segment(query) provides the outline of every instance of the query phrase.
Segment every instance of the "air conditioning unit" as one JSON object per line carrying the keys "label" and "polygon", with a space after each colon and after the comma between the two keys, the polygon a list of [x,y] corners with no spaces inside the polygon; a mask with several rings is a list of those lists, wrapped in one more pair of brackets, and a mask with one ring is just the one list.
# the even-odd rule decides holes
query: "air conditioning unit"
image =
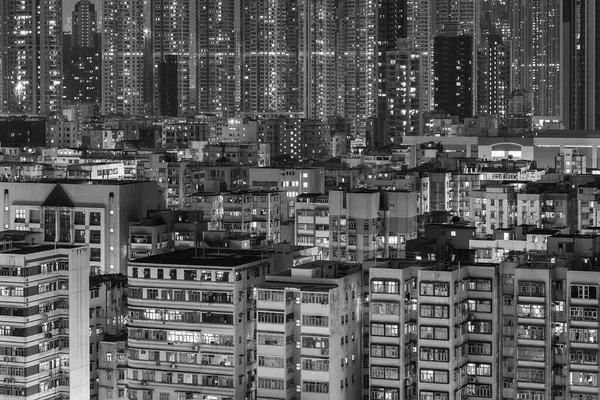
{"label": "air conditioning unit", "polygon": [[156,366],[160,366],[161,365],[160,362],[156,362]]}
{"label": "air conditioning unit", "polygon": [[172,368],[176,368],[176,364],[170,364],[169,367]]}
{"label": "air conditioning unit", "polygon": [[327,349],[322,349],[321,352],[322,355],[329,355],[329,350]]}
{"label": "air conditioning unit", "polygon": [[148,385],[148,382],[144,380],[141,382],[141,385],[145,386]]}
{"label": "air conditioning unit", "polygon": [[145,350],[141,350],[141,354],[146,354],[146,351]]}
{"label": "air conditioning unit", "polygon": [[411,386],[413,383],[413,379],[412,377],[408,377],[407,379],[406,377],[406,386]]}
{"label": "air conditioning unit", "polygon": [[42,314],[42,320],[44,321],[48,321],[48,314]]}
{"label": "air conditioning unit", "polygon": [[475,383],[477,382],[477,378],[474,376],[470,376],[469,378],[469,382],[471,383]]}

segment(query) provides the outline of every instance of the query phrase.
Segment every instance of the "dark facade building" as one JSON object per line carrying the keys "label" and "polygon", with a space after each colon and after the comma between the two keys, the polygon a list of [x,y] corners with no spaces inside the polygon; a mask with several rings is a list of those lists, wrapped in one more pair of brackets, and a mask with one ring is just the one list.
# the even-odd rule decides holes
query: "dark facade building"
{"label": "dark facade building", "polygon": [[100,36],[97,30],[97,14],[95,5],[88,0],[80,0],[75,6],[72,16],[72,31],[70,35],[65,34],[63,39],[64,47],[64,79],[65,97],[67,102],[99,104],[101,100],[101,71],[99,66],[101,62],[100,45]]}
{"label": "dark facade building", "polygon": [[456,36],[436,36],[434,40],[434,94],[435,110],[450,115],[458,116],[461,121],[472,116],[473,102],[472,71],[473,40],[471,36],[464,35]]}
{"label": "dark facade building", "polygon": [[46,117],[40,117],[10,116],[8,117],[0,117],[0,143],[4,146],[45,146]]}
{"label": "dark facade building", "polygon": [[600,128],[600,113],[596,110],[600,104],[600,84],[597,58],[600,53],[600,42],[598,38],[600,26],[600,8],[595,0],[565,0],[563,4],[562,21],[561,59],[562,79],[562,117],[565,128],[593,130]]}
{"label": "dark facade building", "polygon": [[185,115],[190,112],[190,48],[193,37],[190,22],[190,18],[192,6],[190,0],[151,0],[151,19],[152,60],[153,82],[151,86],[152,90],[153,112],[159,115],[176,116]]}

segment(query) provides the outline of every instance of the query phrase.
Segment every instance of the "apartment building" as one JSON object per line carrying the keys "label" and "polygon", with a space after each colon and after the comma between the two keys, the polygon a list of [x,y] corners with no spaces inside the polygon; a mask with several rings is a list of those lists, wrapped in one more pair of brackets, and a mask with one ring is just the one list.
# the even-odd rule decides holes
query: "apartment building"
{"label": "apartment building", "polygon": [[308,193],[299,195],[296,200],[295,213],[296,213],[295,224],[294,241],[297,246],[308,247],[317,246],[322,256],[326,261],[329,257],[330,234],[329,215],[329,196],[318,193],[314,194]]}
{"label": "apartment building", "polygon": [[457,174],[453,174],[451,183],[452,187],[450,191],[451,198],[450,203],[450,209],[456,216],[470,221],[472,218],[470,207],[470,199],[471,191],[480,190],[480,175],[475,173],[459,173]]}
{"label": "apartment building", "polygon": [[294,205],[298,195],[306,193],[324,193],[325,189],[325,173],[323,168],[295,168],[291,169],[283,168],[264,168],[250,167],[248,183],[249,187],[253,189],[268,190],[281,190],[284,203],[284,207],[282,216],[286,219],[294,218]]}
{"label": "apartment building", "polygon": [[1,328],[0,343],[2,365],[0,367],[3,383],[0,387],[0,397],[4,399],[18,398],[27,400],[68,398],[75,399],[90,399],[91,380],[89,347],[91,343],[89,331],[88,309],[90,301],[88,286],[90,270],[87,248],[60,244],[32,246],[12,249],[0,253],[0,275],[2,279],[0,286],[0,324]]}
{"label": "apartment building", "polygon": [[125,271],[127,256],[128,232],[128,222],[145,217],[147,210],[163,208],[155,182],[50,180],[38,182],[0,182],[1,200],[0,226],[6,229],[39,232],[43,232],[43,242],[52,243],[90,246],[89,257],[92,273],[117,273]]}
{"label": "apartment building", "polygon": [[497,311],[493,304],[498,294],[498,281],[495,266],[473,265],[431,265],[392,261],[386,265],[369,268],[369,331],[365,333],[365,339],[369,344],[369,355],[365,357],[365,364],[370,367],[364,379],[369,383],[370,399],[462,399],[470,397],[497,398],[499,377],[498,344]]}
{"label": "apartment building", "polygon": [[501,347],[502,389],[501,398],[583,399],[598,399],[598,288],[599,272],[597,268],[583,270],[576,268],[555,257],[544,256],[500,265],[502,296],[502,330]]}
{"label": "apartment building", "polygon": [[204,218],[208,223],[208,230],[225,230],[236,234],[253,236],[256,240],[263,240],[272,241],[276,243],[280,241],[281,216],[281,193],[276,191],[271,192],[263,191],[238,191],[234,192],[210,193],[197,193],[190,197],[186,209],[203,211]]}
{"label": "apartment building", "polygon": [[358,266],[329,261],[317,261],[266,276],[266,282],[255,289],[257,314],[255,359],[257,385],[256,398],[261,399],[360,399],[362,386],[361,321],[362,309],[361,272]]}
{"label": "apartment building", "polygon": [[351,262],[361,262],[376,257],[395,258],[402,257],[406,250],[406,241],[417,237],[417,193],[405,191],[385,191],[363,190],[346,191],[332,190],[329,193],[329,224],[331,233],[330,240],[331,248],[330,259]]}
{"label": "apartment building", "polygon": [[132,223],[129,227],[128,253],[129,259],[140,258],[171,251],[179,248],[192,247],[196,246],[201,239],[201,234],[207,227],[207,223],[203,221],[202,211],[178,211],[166,210],[164,211],[150,211],[148,217]]}
{"label": "apartment building", "polygon": [[472,191],[470,197],[470,213],[474,219],[474,223],[477,228],[477,233],[484,234],[490,234],[497,228],[509,228],[514,226],[517,222],[517,198],[514,186],[508,185],[490,185],[484,189]]}
{"label": "apartment building", "polygon": [[541,227],[542,223],[542,204],[545,204],[545,198],[544,194],[535,192],[520,192],[516,194],[517,200],[516,207],[517,205],[517,224],[519,225],[523,224],[534,225]]}
{"label": "apartment building", "polygon": [[571,174],[575,175],[587,173],[587,157],[579,153],[577,149],[565,148],[564,151],[555,156],[555,169],[560,173]]}
{"label": "apartment building", "polygon": [[577,230],[581,231],[583,228],[595,227],[599,225],[597,209],[598,199],[600,192],[600,187],[595,183],[588,183],[590,184],[579,185],[576,190],[576,212]]}
{"label": "apartment building", "polygon": [[451,204],[452,198],[451,194],[452,184],[452,172],[429,172],[427,173],[421,174],[420,181],[421,185],[419,210],[421,214],[436,211],[447,211],[451,210]]}
{"label": "apartment building", "polygon": [[254,288],[264,282],[266,275],[279,271],[286,264],[285,255],[270,252],[235,250],[205,250],[188,249],[130,261],[128,267],[129,301],[127,380],[129,398],[142,399],[152,397],[182,400],[191,399],[203,399],[229,400],[246,398],[257,389],[254,344],[256,330]]}

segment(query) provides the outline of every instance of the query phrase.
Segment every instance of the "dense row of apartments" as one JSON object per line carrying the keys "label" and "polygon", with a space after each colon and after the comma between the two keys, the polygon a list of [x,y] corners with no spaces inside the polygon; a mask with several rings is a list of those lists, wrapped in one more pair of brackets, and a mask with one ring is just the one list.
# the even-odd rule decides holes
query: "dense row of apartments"
{"label": "dense row of apartments", "polygon": [[[419,399],[487,398],[585,400],[598,398],[598,318],[600,274],[596,257],[558,255],[550,250],[508,255],[501,263],[413,261],[385,258],[357,263],[322,260],[299,264],[293,252],[270,249],[260,250],[196,247],[127,260],[125,276],[105,274],[90,278],[89,245],[31,244],[26,233],[3,236],[1,306],[2,333],[0,341],[4,359],[1,392],[6,398],[55,399],[65,398],[201,400],[322,398]],[[572,235],[573,247],[589,247],[588,236]]]}

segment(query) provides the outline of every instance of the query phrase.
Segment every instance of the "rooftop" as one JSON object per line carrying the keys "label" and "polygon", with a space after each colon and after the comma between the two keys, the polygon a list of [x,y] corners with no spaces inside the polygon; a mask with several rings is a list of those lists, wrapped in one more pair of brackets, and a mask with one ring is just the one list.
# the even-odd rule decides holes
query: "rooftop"
{"label": "rooftop", "polygon": [[236,267],[270,258],[273,252],[267,252],[251,250],[223,249],[208,248],[190,248],[177,251],[165,253],[137,259],[129,262],[133,264],[155,264],[178,265],[201,266],[228,267]]}
{"label": "rooftop", "polygon": [[33,254],[39,252],[48,251],[56,249],[72,249],[80,247],[85,247],[83,246],[78,246],[62,244],[42,244],[44,245],[31,246],[27,246],[18,248],[14,248],[6,251],[1,254],[25,255]]}

